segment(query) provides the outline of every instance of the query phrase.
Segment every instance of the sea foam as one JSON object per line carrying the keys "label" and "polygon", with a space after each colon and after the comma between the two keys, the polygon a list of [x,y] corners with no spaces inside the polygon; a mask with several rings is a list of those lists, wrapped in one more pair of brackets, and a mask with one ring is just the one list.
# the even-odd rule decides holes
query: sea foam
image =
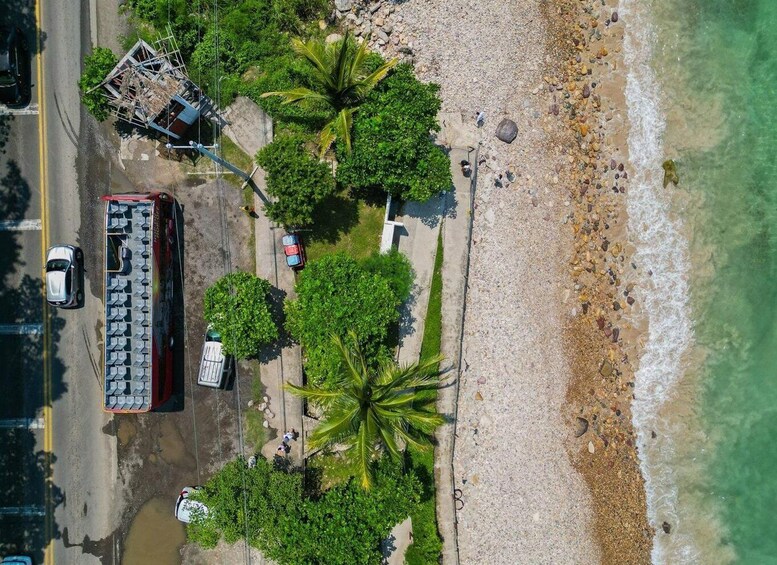
{"label": "sea foam", "polygon": [[662,185],[663,138],[665,122],[662,112],[660,87],[650,64],[655,37],[648,14],[651,3],[640,0],[623,0],[620,9],[623,21],[628,23],[624,40],[624,56],[627,69],[626,101],[629,123],[628,146],[630,161],[634,169],[628,197],[629,231],[636,246],[634,260],[644,273],[646,289],[644,304],[649,329],[647,339],[635,377],[635,397],[632,408],[642,473],[645,483],[649,521],[656,530],[652,554],[653,563],[681,562],[692,563],[698,560],[699,554],[690,535],[674,529],[671,538],[672,549],[668,549],[669,537],[661,532],[663,521],[676,526],[678,515],[678,485],[671,463],[678,439],[673,432],[671,423],[662,417],[662,410],[675,394],[683,376],[683,359],[692,344],[693,332],[690,315],[688,278],[690,270],[688,243],[683,239],[681,221],[671,215],[668,196]]}

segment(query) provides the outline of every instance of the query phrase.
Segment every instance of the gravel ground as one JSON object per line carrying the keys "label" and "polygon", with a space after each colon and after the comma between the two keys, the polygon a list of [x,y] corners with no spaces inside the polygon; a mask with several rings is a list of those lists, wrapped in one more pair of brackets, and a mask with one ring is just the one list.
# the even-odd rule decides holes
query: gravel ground
{"label": "gravel ground", "polygon": [[[541,79],[552,59],[546,51],[546,27],[541,0],[483,0],[475,4],[467,0],[414,0],[396,5],[391,18],[411,41],[420,78],[442,84],[443,111],[462,113],[471,122],[478,110],[487,113],[482,138],[465,327],[463,374],[460,385],[455,462],[456,485],[462,492],[463,508],[457,513],[461,563],[595,563],[600,557],[593,539],[590,493],[570,463],[564,444],[569,432],[561,416],[570,370],[563,348],[562,330],[570,310],[561,311],[565,287],[570,285],[563,269],[571,254],[572,234],[563,221],[570,210],[557,176],[570,163],[548,136],[547,91]],[[507,115],[518,124],[519,136],[510,146],[492,136],[499,121]],[[499,173],[504,174],[503,187],[494,186]],[[507,182],[506,170],[514,172],[515,182]]]}

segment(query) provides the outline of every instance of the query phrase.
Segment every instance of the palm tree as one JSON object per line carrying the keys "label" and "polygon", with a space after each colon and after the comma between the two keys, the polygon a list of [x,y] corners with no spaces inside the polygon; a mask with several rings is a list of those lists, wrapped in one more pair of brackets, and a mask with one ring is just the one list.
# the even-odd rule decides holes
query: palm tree
{"label": "palm tree", "polygon": [[[345,365],[339,380],[332,389],[310,384],[303,387],[287,384],[286,389],[320,406],[325,412],[324,418],[311,435],[309,444],[312,449],[324,448],[338,444],[345,444],[363,487],[368,489],[372,483],[372,461],[384,450],[397,460],[400,456],[400,444],[411,445],[423,451],[431,446],[429,437],[446,419],[435,410],[435,395],[429,393],[440,385],[439,355],[407,366],[399,367],[392,362],[382,364],[376,369],[368,365],[358,345],[351,347],[345,345],[340,338],[332,338],[342,355]],[[351,335],[351,343],[359,344],[355,336]]]}
{"label": "palm tree", "polygon": [[317,39],[311,39],[305,42],[297,38],[292,39],[293,49],[305,58],[311,66],[316,89],[301,87],[285,91],[265,92],[261,97],[278,96],[283,98],[285,103],[304,103],[316,100],[324,101],[335,112],[335,117],[322,128],[319,137],[319,148],[321,157],[326,152],[338,136],[345,144],[349,153],[351,149],[351,129],[354,113],[367,94],[398,62],[396,58],[386,62],[373,72],[368,73],[365,65],[367,53],[367,42],[363,41],[355,50],[349,31],[342,40],[329,44]]}

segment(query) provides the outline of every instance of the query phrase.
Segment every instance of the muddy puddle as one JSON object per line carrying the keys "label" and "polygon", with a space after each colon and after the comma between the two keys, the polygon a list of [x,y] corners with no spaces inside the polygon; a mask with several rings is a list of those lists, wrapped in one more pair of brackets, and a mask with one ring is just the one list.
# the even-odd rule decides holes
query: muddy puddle
{"label": "muddy puddle", "polygon": [[175,498],[157,497],[145,503],[133,520],[126,538],[121,565],[177,565],[181,563],[180,549],[186,540],[184,525],[173,516]]}

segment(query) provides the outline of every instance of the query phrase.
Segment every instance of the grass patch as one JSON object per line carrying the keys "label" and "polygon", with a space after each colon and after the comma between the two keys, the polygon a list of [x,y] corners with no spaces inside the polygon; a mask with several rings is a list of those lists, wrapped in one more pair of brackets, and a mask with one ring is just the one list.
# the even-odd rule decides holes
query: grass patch
{"label": "grass patch", "polygon": [[442,298],[442,276],[441,272],[443,260],[442,231],[441,229],[438,234],[437,246],[433,274],[431,282],[429,298],[424,328],[420,357],[425,358],[439,354],[441,346],[441,320]]}
{"label": "grass patch", "polygon": [[320,487],[321,491],[325,491],[338,484],[346,482],[350,478],[354,476],[353,468],[342,456],[332,453],[319,453],[309,459],[307,466],[309,471],[320,473]]}
{"label": "grass patch", "polygon": [[304,234],[308,259],[315,260],[326,254],[337,252],[344,252],[357,260],[364,259],[379,250],[385,210],[385,206],[373,206],[362,201],[353,199],[345,192],[328,198],[319,205],[315,215],[313,227]]}
{"label": "grass patch", "polygon": [[[436,511],[434,475],[434,454],[433,450],[425,451],[409,450],[410,462],[424,486],[421,503],[417,511],[411,516],[413,525],[413,542],[406,551],[405,562],[409,565],[428,565],[437,564],[442,550],[442,541],[438,533]],[[421,359],[439,354],[441,345],[442,278],[441,270],[443,260],[442,231],[439,231],[435,261],[421,349]],[[436,397],[436,390],[429,393]]]}
{"label": "grass patch", "polygon": [[[264,414],[260,411],[252,407],[245,412],[245,436],[248,443],[257,454],[267,441],[267,429],[263,427],[264,418]],[[264,395],[264,390],[261,382],[258,362],[251,360],[251,377],[252,399],[255,406],[261,403]],[[235,386],[238,386],[236,382]]]}
{"label": "grass patch", "polygon": [[[230,139],[225,135],[220,136],[220,149],[221,157],[247,174],[250,175],[254,165],[252,158],[248,155]],[[238,187],[242,186],[245,179],[229,171],[225,171],[224,177],[232,184]]]}

